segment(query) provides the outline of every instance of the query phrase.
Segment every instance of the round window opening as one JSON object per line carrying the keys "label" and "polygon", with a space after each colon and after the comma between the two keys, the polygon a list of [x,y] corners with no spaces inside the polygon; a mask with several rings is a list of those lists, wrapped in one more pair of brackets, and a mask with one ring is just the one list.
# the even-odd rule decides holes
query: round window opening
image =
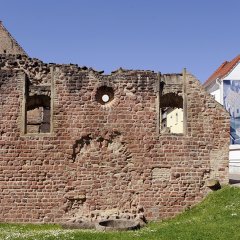
{"label": "round window opening", "polygon": [[108,102],[110,98],[109,99],[109,95],[105,94],[102,96],[102,100],[105,104],[106,103]]}
{"label": "round window opening", "polygon": [[113,100],[114,96],[114,92],[112,87],[103,86],[99,88],[98,87],[96,94],[96,98],[97,102],[98,102],[103,105],[107,104]]}

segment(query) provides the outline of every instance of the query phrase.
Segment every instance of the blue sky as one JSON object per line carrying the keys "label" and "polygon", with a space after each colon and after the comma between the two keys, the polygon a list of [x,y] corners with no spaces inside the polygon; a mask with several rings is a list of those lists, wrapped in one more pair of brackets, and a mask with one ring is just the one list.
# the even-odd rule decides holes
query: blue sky
{"label": "blue sky", "polygon": [[239,24],[240,0],[234,0],[67,0],[43,0],[39,1],[29,0],[0,0],[0,18],[5,26],[23,47],[30,56],[38,58],[46,62],[71,63],[92,67],[98,70],[104,70],[108,73],[120,67],[131,69],[148,69],[164,73],[179,72],[185,67],[203,82],[224,60],[230,60],[240,53],[240,37]]}

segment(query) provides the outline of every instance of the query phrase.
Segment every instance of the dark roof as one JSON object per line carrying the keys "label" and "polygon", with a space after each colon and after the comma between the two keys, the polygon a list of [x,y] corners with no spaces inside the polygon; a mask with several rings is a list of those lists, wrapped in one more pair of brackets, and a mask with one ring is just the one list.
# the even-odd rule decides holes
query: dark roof
{"label": "dark roof", "polygon": [[203,85],[205,87],[207,87],[211,85],[216,79],[220,78],[220,79],[227,75],[237,64],[240,60],[240,55],[239,55],[229,62],[230,61],[227,61],[223,62],[217,70],[207,79]]}

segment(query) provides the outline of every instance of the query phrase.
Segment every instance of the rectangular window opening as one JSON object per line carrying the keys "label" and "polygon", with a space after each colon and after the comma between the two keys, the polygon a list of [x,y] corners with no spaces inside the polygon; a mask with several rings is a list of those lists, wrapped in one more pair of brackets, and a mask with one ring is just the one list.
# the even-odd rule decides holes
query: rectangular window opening
{"label": "rectangular window opening", "polygon": [[182,134],[184,133],[183,128],[183,110],[182,108],[172,107],[163,107],[165,108],[161,108],[161,117],[162,115],[161,124],[161,133],[169,133],[178,134]]}
{"label": "rectangular window opening", "polygon": [[50,133],[51,131],[51,97],[51,90],[50,86],[30,86],[29,81],[26,81],[25,84],[26,84],[25,88],[24,101],[24,133],[27,134],[31,134]]}
{"label": "rectangular window opening", "polygon": [[161,134],[185,134],[186,132],[185,127],[186,115],[184,112],[186,108],[184,101],[184,79],[183,74],[168,74],[164,75],[161,75],[161,79],[159,76],[159,98],[158,96],[159,102],[159,129]]}
{"label": "rectangular window opening", "polygon": [[[33,106],[27,110],[26,129],[27,133],[49,133],[50,131],[50,97],[46,105],[37,105]],[[41,96],[35,96],[37,99],[41,98]]]}

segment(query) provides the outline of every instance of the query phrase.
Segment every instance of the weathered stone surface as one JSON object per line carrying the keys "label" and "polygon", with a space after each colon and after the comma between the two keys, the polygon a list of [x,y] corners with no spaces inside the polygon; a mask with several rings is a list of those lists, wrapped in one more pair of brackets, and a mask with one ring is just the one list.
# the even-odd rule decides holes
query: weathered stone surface
{"label": "weathered stone surface", "polygon": [[72,222],[62,223],[61,226],[65,229],[95,229],[95,223],[93,222],[89,222],[79,221],[77,222]]}
{"label": "weathered stone surface", "polygon": [[220,184],[218,180],[214,179],[208,179],[206,182],[206,186],[211,188],[212,187],[218,186]]}
{"label": "weathered stone surface", "polygon": [[152,179],[155,180],[169,181],[170,179],[171,173],[171,169],[169,168],[153,168],[152,171]]}
{"label": "weathered stone surface", "polygon": [[95,225],[97,230],[102,231],[122,231],[131,230],[135,230],[140,228],[140,223],[135,221],[129,220],[115,219],[117,220],[104,220],[99,222]]}
{"label": "weathered stone surface", "polygon": [[3,25],[1,21],[0,22],[0,54],[14,54],[27,55],[23,49]]}
{"label": "weathered stone surface", "polygon": [[[95,221],[95,220],[115,218],[155,220],[173,216],[201,200],[209,190],[205,184],[207,179],[215,177],[222,183],[228,183],[229,114],[206,93],[199,82],[189,73],[186,77],[186,89],[187,109],[186,134],[159,133],[157,129],[158,121],[158,109],[156,85],[158,74],[151,71],[118,70],[110,75],[103,75],[91,69],[70,65],[46,64],[36,59],[5,54],[0,56],[0,188],[0,221],[21,222],[63,222],[68,219]],[[36,95],[51,97],[51,130],[47,133],[24,133],[24,97],[26,100]],[[162,93],[183,96],[182,74],[161,75],[163,86]],[[112,89],[110,101],[106,103],[101,101],[101,96],[96,96],[99,90]]]}

